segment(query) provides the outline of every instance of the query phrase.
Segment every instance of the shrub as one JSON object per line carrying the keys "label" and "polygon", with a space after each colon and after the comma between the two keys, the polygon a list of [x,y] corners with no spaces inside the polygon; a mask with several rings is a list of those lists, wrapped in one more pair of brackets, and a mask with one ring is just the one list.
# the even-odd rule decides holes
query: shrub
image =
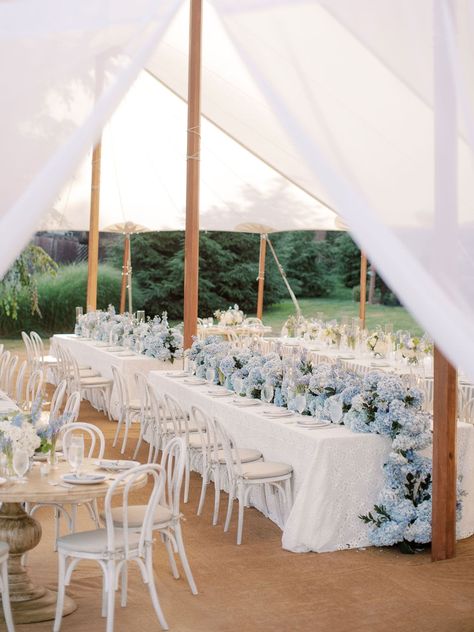
{"label": "shrub", "polygon": [[[37,314],[32,314],[29,294],[23,290],[18,297],[18,319],[14,321],[7,317],[3,310],[0,316],[0,335],[17,335],[23,330],[29,331],[34,330],[43,335],[49,335],[59,332],[73,332],[75,320],[75,307],[83,305],[85,309],[87,284],[87,264],[65,266],[58,269],[57,275],[52,278],[47,275],[41,275],[37,277],[38,296],[39,306],[42,317]],[[121,272],[109,265],[99,265],[97,306],[101,309],[107,308],[108,304],[113,304],[117,309],[119,304],[121,283]],[[143,295],[138,286],[134,282],[134,304],[136,308],[141,308],[143,304]]]}

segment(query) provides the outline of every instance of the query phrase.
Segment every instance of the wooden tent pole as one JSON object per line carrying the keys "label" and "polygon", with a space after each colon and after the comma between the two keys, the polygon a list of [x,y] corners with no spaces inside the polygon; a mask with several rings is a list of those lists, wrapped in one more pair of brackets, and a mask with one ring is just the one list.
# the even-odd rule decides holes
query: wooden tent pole
{"label": "wooden tent pole", "polygon": [[367,275],[367,257],[361,250],[360,282],[360,295],[359,314],[360,328],[363,329],[365,328],[366,320],[366,307]]}
{"label": "wooden tent pole", "polygon": [[[443,253],[453,252],[458,239],[459,222],[458,217],[458,128],[455,74],[452,65],[442,3],[434,3],[434,194],[434,204],[435,236],[441,248],[434,248],[433,271],[446,278],[458,271],[452,260],[447,260]],[[454,557],[456,544],[456,425],[457,379],[456,370],[436,347],[434,352],[433,419],[432,549],[431,554],[433,562]]]}
{"label": "wooden tent pole", "polygon": [[435,347],[434,352],[433,448],[432,525],[432,543],[431,556],[433,561],[448,559],[455,556],[456,536],[456,426],[457,380],[456,370],[444,356],[439,349]]}
{"label": "wooden tent pole", "polygon": [[86,305],[88,311],[97,309],[97,292],[98,270],[99,246],[99,217],[100,195],[101,146],[100,140],[94,148],[92,156],[92,170],[91,193],[90,216],[88,243],[88,272],[87,295]]}
{"label": "wooden tent pole", "polygon": [[202,0],[190,0],[190,29],[189,52],[188,91],[187,156],[186,209],[185,257],[184,266],[184,349],[190,348],[197,331],[199,271],[199,187],[200,165],[200,129],[201,107],[201,47],[202,25]]}
{"label": "wooden tent pole", "polygon": [[128,275],[128,269],[129,253],[130,241],[125,234],[124,241],[124,249],[122,271],[121,291],[120,300],[120,313],[123,314],[126,309],[126,295]]}
{"label": "wooden tent pole", "polygon": [[265,276],[266,243],[266,235],[261,233],[260,240],[260,251],[259,262],[258,285],[257,308],[257,318],[262,319],[263,315],[264,284]]}

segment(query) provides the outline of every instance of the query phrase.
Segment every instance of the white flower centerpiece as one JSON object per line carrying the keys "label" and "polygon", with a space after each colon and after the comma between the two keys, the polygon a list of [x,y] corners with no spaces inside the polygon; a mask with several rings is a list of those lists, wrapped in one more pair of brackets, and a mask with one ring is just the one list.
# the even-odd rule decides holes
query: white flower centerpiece
{"label": "white flower centerpiece", "polygon": [[231,305],[226,311],[218,310],[214,311],[214,316],[218,321],[219,325],[224,326],[229,326],[234,327],[238,326],[242,324],[245,318],[244,314],[237,304],[232,307]]}

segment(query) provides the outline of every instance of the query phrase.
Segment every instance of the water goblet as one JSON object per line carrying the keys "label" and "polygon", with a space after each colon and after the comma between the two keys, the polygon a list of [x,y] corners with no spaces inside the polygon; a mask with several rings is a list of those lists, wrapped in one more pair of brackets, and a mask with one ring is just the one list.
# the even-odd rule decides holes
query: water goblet
{"label": "water goblet", "polygon": [[305,394],[297,394],[294,399],[294,403],[297,411],[302,415],[306,408],[306,398]]}
{"label": "water goblet", "polygon": [[29,468],[29,455],[27,451],[20,448],[16,448],[13,453],[13,468],[17,476],[16,482],[21,483],[26,483],[25,475]]}
{"label": "water goblet", "polygon": [[73,435],[68,443],[67,450],[67,458],[68,462],[72,469],[75,476],[78,477],[80,468],[82,465],[84,458],[84,437],[81,435]]}
{"label": "water goblet", "polygon": [[206,380],[211,384],[213,384],[215,380],[215,373],[216,373],[215,369],[211,368],[208,368],[206,371]]}
{"label": "water goblet", "polygon": [[240,395],[242,391],[243,385],[243,381],[242,377],[233,377],[233,384],[236,395]]}
{"label": "water goblet", "polygon": [[271,383],[265,383],[261,391],[261,399],[267,403],[271,403],[273,399],[274,393],[274,389]]}

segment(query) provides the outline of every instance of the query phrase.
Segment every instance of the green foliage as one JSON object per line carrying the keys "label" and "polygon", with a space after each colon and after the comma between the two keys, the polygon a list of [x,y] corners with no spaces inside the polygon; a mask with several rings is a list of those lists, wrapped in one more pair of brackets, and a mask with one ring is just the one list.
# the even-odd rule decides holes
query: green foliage
{"label": "green foliage", "polygon": [[[256,306],[259,251],[259,235],[209,232],[200,234],[199,314],[203,316],[211,315],[217,308],[225,309],[230,305],[236,303],[246,312],[253,312]],[[170,319],[179,320],[183,317],[184,252],[184,234],[180,232],[169,232],[141,234],[132,237],[132,263],[134,276],[143,292],[144,298],[143,308],[151,315],[167,310]],[[265,284],[265,304],[269,305],[280,299],[286,292],[276,268],[267,269]],[[122,265],[122,248],[119,244],[111,254],[111,260],[117,267]]]}
{"label": "green foliage", "polygon": [[[337,276],[334,272],[333,259],[333,245],[327,240],[315,241],[314,231],[296,231],[270,237],[274,244],[277,255],[286,273],[291,286],[298,298],[328,296],[334,288]],[[269,266],[274,266],[273,258],[269,253]]]}
{"label": "green foliage", "polygon": [[352,288],[359,285],[360,281],[360,250],[356,244],[348,233],[340,233],[333,242],[333,253],[335,266],[342,282],[345,287]]}
{"label": "green foliage", "polygon": [[37,275],[42,274],[51,277],[57,273],[57,265],[42,248],[34,245],[28,245],[7,272],[0,283],[0,306],[4,316],[14,321],[18,319],[19,300],[20,294],[26,294],[29,300],[29,308],[32,315],[36,314],[41,317],[41,311],[39,306],[38,297]]}
{"label": "green foliage", "polygon": [[[34,279],[37,285],[39,305],[42,317],[38,313],[32,314],[29,305],[29,297],[26,290],[22,290],[18,296],[18,317],[16,321],[12,321],[3,311],[0,315],[0,334],[5,335],[18,335],[23,329],[28,331],[35,330],[44,335],[49,335],[55,332],[73,332],[75,320],[75,306],[85,306],[87,282],[87,264],[59,267],[56,277],[52,278],[47,274],[40,275]],[[98,308],[104,309],[111,303],[118,307],[121,283],[121,272],[108,265],[100,265],[99,269],[98,286]],[[134,286],[134,301],[137,306],[141,306],[143,297],[139,289]]]}

